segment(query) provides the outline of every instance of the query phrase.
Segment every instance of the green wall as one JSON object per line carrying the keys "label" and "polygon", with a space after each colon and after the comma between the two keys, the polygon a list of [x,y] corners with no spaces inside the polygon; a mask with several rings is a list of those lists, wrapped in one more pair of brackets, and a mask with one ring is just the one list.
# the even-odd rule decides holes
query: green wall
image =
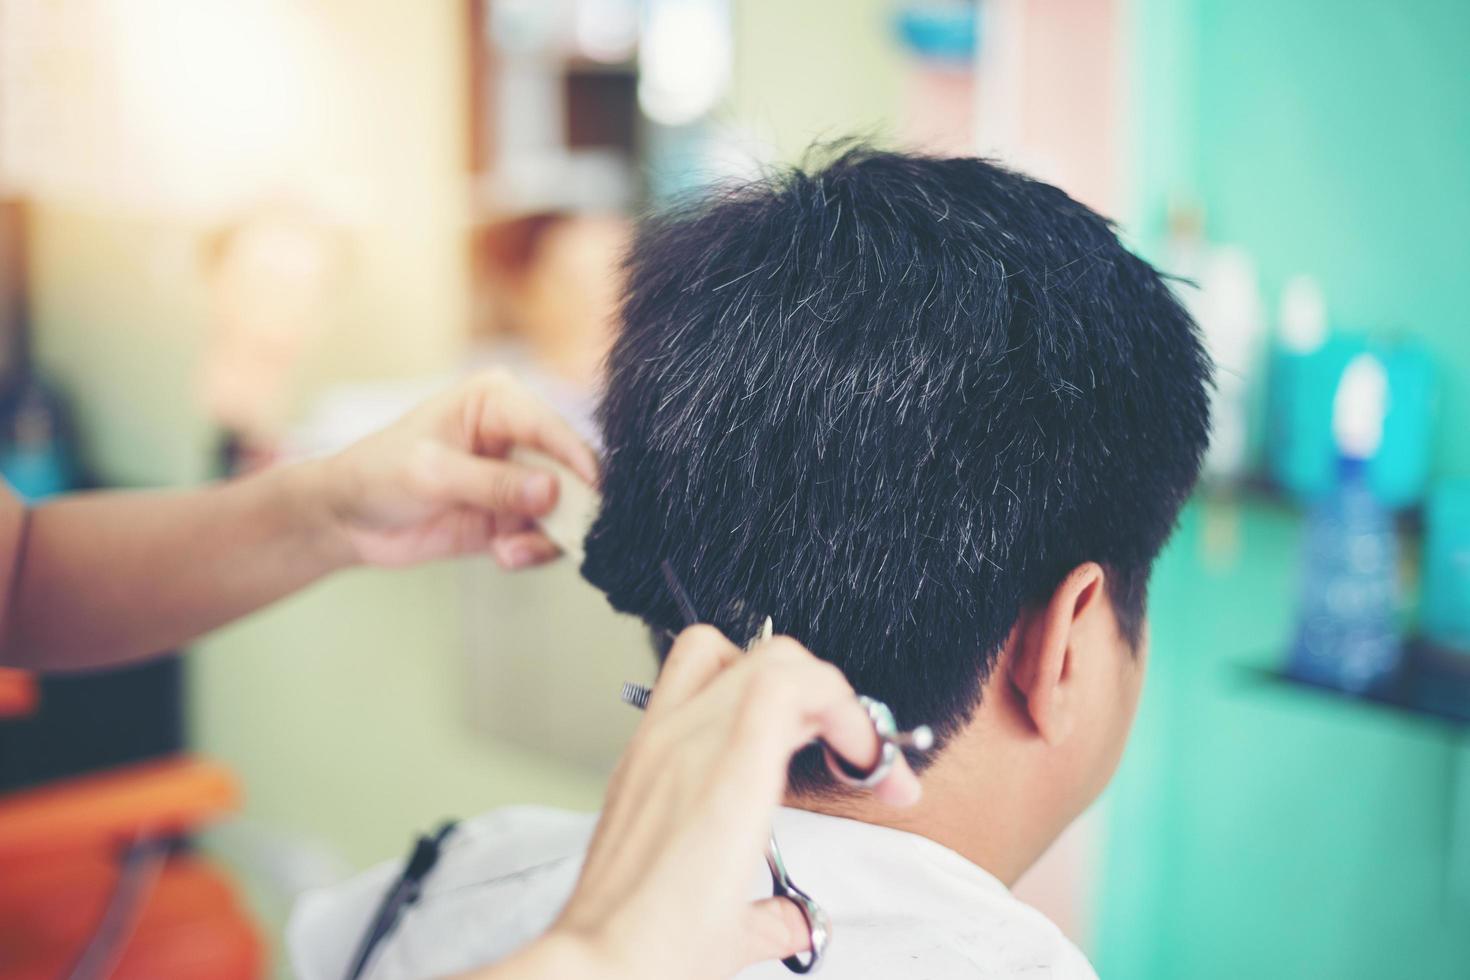
{"label": "green wall", "polygon": [[[1215,500],[1194,503],[1155,575],[1152,672],[1135,739],[1112,796],[1110,841],[1099,899],[1098,971],[1114,977],[1470,977],[1470,876],[1463,857],[1470,844],[1470,736],[1363,706],[1251,683],[1237,666],[1277,662],[1290,637],[1300,519],[1284,507]],[[1420,338],[1436,355],[1444,375],[1437,471],[1470,475],[1470,319],[1463,288],[1470,265],[1470,4],[1448,0],[1349,4],[1330,0],[1138,0],[1134,10],[1135,222],[1142,242],[1156,241],[1168,197],[1185,194],[1204,204],[1211,239],[1246,246],[1258,258],[1268,303],[1291,274],[1309,272],[1322,281],[1336,325]]]}
{"label": "green wall", "polygon": [[1295,271],[1311,272],[1322,281],[1333,317],[1346,327],[1376,329],[1422,338],[1437,355],[1446,373],[1441,468],[1470,475],[1470,316],[1464,292],[1470,267],[1470,5],[1462,0],[1404,0],[1388,3],[1330,1],[1203,0],[1198,5],[1198,185],[1212,236],[1245,244],[1257,255],[1270,296]]}

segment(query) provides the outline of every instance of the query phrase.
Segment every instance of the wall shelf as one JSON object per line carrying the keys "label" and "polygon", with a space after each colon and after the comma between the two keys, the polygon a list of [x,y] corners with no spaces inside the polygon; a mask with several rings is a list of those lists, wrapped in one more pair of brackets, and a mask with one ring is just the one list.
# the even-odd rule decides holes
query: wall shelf
{"label": "wall shelf", "polygon": [[1374,692],[1353,693],[1293,676],[1282,667],[1238,666],[1238,673],[1248,683],[1287,689],[1307,696],[1334,700],[1349,706],[1359,705],[1412,718],[1448,729],[1452,734],[1463,735],[1470,731],[1470,669],[1451,670],[1446,665],[1450,658],[1466,656],[1435,651],[1419,641],[1411,641],[1406,660],[1407,670],[1395,684]]}

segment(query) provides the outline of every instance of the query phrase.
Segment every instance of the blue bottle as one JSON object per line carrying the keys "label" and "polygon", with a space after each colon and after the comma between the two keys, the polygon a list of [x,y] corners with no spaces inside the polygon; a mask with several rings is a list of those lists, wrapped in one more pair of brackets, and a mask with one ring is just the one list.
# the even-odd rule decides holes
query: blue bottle
{"label": "blue bottle", "polygon": [[1302,680],[1359,694],[1378,690],[1394,682],[1402,657],[1402,647],[1396,627],[1398,545],[1390,512],[1374,494],[1369,481],[1368,464],[1381,443],[1387,395],[1387,376],[1380,361],[1367,354],[1358,356],[1346,367],[1334,401],[1333,426],[1339,457],[1336,485],[1310,509],[1306,525],[1298,628],[1290,658],[1289,673]]}

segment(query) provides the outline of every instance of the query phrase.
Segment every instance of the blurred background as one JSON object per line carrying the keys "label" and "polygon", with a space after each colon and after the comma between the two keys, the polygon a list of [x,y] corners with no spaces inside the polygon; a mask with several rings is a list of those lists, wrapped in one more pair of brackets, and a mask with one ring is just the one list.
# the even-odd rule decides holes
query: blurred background
{"label": "blurred background", "polygon": [[[1459,0],[1344,3],[1339,0],[441,0],[0,0],[0,473],[31,499],[78,487],[186,485],[344,444],[476,366],[509,364],[587,431],[617,291],[615,265],[636,214],[692,187],[799,158],[812,141],[861,134],[895,146],[993,156],[1051,182],[1117,221],[1130,243],[1181,281],[1222,368],[1209,472],[1153,578],[1151,679],[1130,751],[1114,787],[1021,886],[1087,950],[1103,977],[1470,977],[1470,240],[1470,7]],[[39,876],[14,834],[20,823],[110,809],[146,827],[164,806],[193,846],[176,854],[118,975],[285,976],[278,935],[295,893],[404,852],[413,833],[508,802],[592,808],[634,718],[615,699],[618,683],[652,674],[643,637],[563,565],[508,578],[473,560],[404,572],[351,571],[210,638],[188,659],[96,678],[0,682],[0,977],[48,976],[45,957],[86,935],[114,858],[61,856]]]}

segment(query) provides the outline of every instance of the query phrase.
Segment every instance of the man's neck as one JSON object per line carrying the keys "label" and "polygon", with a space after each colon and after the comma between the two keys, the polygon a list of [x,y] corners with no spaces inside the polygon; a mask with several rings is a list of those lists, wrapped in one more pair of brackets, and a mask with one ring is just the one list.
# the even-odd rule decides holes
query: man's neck
{"label": "man's neck", "polygon": [[962,733],[922,776],[924,798],[913,808],[900,809],[883,805],[866,794],[792,797],[786,802],[793,807],[911,832],[948,847],[1010,887],[1049,845],[1062,827],[1050,819],[1027,786],[1026,767],[998,758],[995,750],[982,754],[977,752],[977,732]]}

